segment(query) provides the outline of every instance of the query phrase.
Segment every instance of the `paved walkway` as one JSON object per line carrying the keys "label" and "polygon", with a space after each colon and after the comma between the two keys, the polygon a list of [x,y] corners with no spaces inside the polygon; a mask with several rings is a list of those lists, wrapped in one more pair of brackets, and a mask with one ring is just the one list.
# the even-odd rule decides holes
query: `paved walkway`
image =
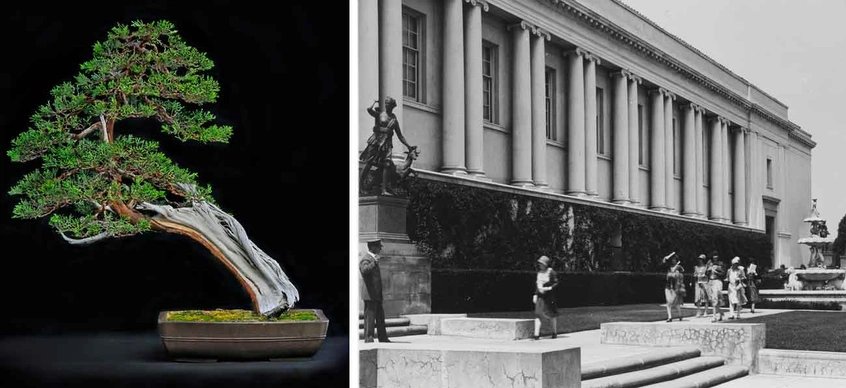
{"label": "paved walkway", "polygon": [[[395,337],[387,344],[359,342],[359,349],[369,349],[382,347],[445,350],[509,351],[520,350],[529,351],[565,349],[577,346],[581,348],[581,360],[584,365],[654,352],[657,347],[600,344],[600,329],[558,335],[556,339],[542,337],[540,341],[528,340],[500,340],[443,336],[416,335],[412,336]],[[775,375],[755,375],[741,378],[719,386],[720,388],[761,387],[771,388],[792,387],[802,388],[807,387],[819,388],[846,385],[846,380]],[[725,324],[733,321],[728,319],[727,309],[723,308],[724,322],[711,323],[711,317],[689,317],[680,322],[676,321],[665,323],[669,325],[694,322],[698,323]],[[753,315],[746,308],[741,314],[742,318],[763,316],[794,310],[758,309]]]}

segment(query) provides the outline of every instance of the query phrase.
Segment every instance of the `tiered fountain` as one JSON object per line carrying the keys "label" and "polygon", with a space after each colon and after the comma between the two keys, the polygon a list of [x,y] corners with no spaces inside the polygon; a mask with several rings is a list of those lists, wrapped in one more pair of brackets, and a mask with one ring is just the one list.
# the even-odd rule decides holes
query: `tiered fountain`
{"label": "tiered fountain", "polygon": [[826,220],[822,219],[817,210],[816,199],[814,199],[810,214],[803,221],[811,224],[811,237],[799,238],[798,243],[809,246],[811,253],[807,269],[794,270],[801,284],[801,290],[843,290],[846,276],[846,269],[831,269],[826,267],[825,259],[822,253],[828,246],[834,242],[834,237],[830,236],[826,224]]}

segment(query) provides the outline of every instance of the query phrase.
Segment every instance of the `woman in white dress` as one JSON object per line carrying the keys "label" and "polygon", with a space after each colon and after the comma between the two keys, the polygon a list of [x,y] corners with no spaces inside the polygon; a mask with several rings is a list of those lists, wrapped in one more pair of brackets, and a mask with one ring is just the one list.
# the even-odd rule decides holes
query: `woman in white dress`
{"label": "woman in white dress", "polygon": [[550,324],[553,332],[551,338],[555,339],[557,336],[557,317],[558,315],[554,290],[558,284],[556,272],[550,267],[550,259],[545,256],[541,256],[537,262],[536,291],[533,300],[535,304],[535,320],[534,335],[533,339],[539,339],[541,324],[540,318],[543,317],[550,320]]}
{"label": "woman in white dress", "polygon": [[740,310],[746,302],[745,291],[743,283],[745,276],[744,269],[739,265],[740,261],[740,257],[734,257],[731,262],[731,266],[727,272],[726,279],[728,282],[728,298],[730,306],[730,314],[729,319],[740,319]]}

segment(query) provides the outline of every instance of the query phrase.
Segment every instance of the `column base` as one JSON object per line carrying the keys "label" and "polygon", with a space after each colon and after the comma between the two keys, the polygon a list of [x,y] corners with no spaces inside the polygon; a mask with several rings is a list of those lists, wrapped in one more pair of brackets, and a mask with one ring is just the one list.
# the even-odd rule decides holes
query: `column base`
{"label": "column base", "polygon": [[722,222],[722,218],[718,217],[708,217],[708,220],[716,222]]}
{"label": "column base", "polygon": [[597,198],[599,196],[598,193],[599,192],[586,192],[585,195],[590,198]]}
{"label": "column base", "polygon": [[695,213],[689,212],[685,212],[687,213],[682,213],[683,216],[694,218],[697,218],[697,214]]}
{"label": "column base", "polygon": [[533,188],[534,186],[533,182],[529,181],[511,181],[510,185],[523,188]]}
{"label": "column base", "polygon": [[469,167],[466,171],[470,178],[489,181],[492,181],[492,179],[488,178],[483,170],[477,170],[469,169]]}
{"label": "column base", "polygon": [[537,190],[546,192],[550,192],[551,190],[548,185],[549,184],[543,183],[535,183],[533,188]]}
{"label": "column base", "polygon": [[585,198],[589,196],[588,195],[586,192],[582,191],[568,191],[564,194],[568,195],[581,198]]}
{"label": "column base", "polygon": [[662,206],[650,206],[649,209],[650,210],[658,212],[664,212],[666,208]]}
{"label": "column base", "polygon": [[744,221],[738,221],[733,223],[736,225],[743,226],[748,226],[748,222]]}
{"label": "column base", "polygon": [[613,198],[612,203],[620,205],[629,205],[631,202],[629,200],[623,199],[614,199]]}
{"label": "column base", "polygon": [[447,167],[446,166],[441,168],[439,172],[446,174],[457,175],[467,175],[466,169],[463,166]]}

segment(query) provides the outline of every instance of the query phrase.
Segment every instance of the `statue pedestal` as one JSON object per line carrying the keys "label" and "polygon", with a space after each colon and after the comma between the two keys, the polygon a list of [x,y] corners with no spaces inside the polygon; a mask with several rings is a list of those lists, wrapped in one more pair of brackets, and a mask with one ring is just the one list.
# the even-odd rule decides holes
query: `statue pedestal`
{"label": "statue pedestal", "polygon": [[[382,239],[383,249],[380,255],[379,265],[381,271],[383,295],[383,306],[386,317],[396,317],[406,314],[422,314],[431,312],[431,262],[409,239],[406,229],[406,219],[408,200],[402,198],[378,196],[364,196],[359,198],[359,250],[366,250],[366,241],[376,238]],[[363,313],[363,302],[359,300],[359,311]]]}

